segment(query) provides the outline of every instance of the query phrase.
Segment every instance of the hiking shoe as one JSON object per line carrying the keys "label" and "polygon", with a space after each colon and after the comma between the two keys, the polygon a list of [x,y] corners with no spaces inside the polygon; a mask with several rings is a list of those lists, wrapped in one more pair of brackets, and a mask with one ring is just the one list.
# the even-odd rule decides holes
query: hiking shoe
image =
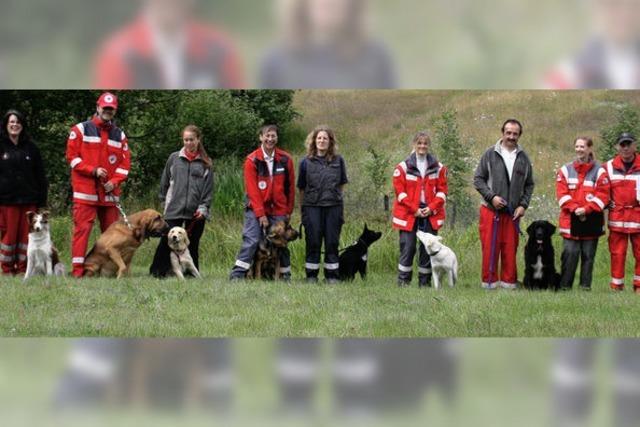
{"label": "hiking shoe", "polygon": [[318,278],[316,277],[307,277],[306,279],[306,283],[313,284],[317,284],[318,282]]}
{"label": "hiking shoe", "polygon": [[325,281],[326,283],[331,285],[338,284],[340,282],[339,279],[335,278],[326,278]]}
{"label": "hiking shoe", "polygon": [[634,287],[634,293],[640,295],[640,287]]}
{"label": "hiking shoe", "polygon": [[484,289],[492,290],[497,288],[497,283],[493,282],[494,283],[489,283],[483,282],[481,286],[482,286],[483,290]]}
{"label": "hiking shoe", "polygon": [[404,280],[398,279],[397,284],[398,287],[408,287],[410,286],[410,282]]}

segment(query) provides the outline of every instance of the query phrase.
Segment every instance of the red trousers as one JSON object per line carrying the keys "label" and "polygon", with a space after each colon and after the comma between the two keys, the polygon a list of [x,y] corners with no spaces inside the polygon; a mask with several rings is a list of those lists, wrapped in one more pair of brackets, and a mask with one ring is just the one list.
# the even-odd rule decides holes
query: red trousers
{"label": "red trousers", "polygon": [[633,283],[634,288],[640,288],[640,233],[623,233],[614,231],[610,231],[608,242],[611,258],[611,278],[610,287],[613,289],[624,289],[625,263],[629,238],[632,243],[632,248],[635,260],[635,265]]}
{"label": "red trousers", "polygon": [[26,272],[29,225],[26,214],[29,211],[35,211],[37,207],[34,205],[4,205],[0,207],[0,230],[2,233],[0,244],[0,265],[3,274],[14,274]]}
{"label": "red trousers", "polygon": [[[519,239],[519,235],[511,215],[507,213],[499,213],[495,243],[493,262],[493,275],[490,271],[491,251],[495,212],[487,207],[481,206],[480,210],[479,229],[482,251],[482,282],[487,283],[494,283],[499,280],[505,283],[514,284],[517,282],[517,273],[516,256]],[[498,260],[500,260],[500,269],[498,269]]]}
{"label": "red trousers", "polygon": [[97,215],[100,222],[101,232],[104,232],[110,225],[118,220],[119,216],[119,210],[114,206],[98,206],[75,203],[73,207],[73,216],[74,226],[72,244],[72,264],[73,268],[72,273],[74,277],[82,277],[83,273],[83,266],[89,239]]}

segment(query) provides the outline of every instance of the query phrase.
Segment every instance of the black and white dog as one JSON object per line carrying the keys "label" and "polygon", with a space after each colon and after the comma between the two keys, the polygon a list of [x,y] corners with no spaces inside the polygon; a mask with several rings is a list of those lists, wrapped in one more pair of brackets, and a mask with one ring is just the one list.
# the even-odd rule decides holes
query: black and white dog
{"label": "black and white dog", "polygon": [[24,279],[26,280],[38,274],[49,276],[52,275],[65,276],[65,266],[60,262],[57,250],[53,245],[50,237],[49,218],[49,211],[36,212],[30,211],[26,213],[29,225],[29,232],[27,252],[27,270]]}
{"label": "black and white dog", "polygon": [[343,251],[339,258],[339,277],[341,281],[352,281],[355,277],[356,273],[360,273],[362,279],[366,278],[366,273],[368,257],[368,248],[383,235],[382,233],[368,229],[366,223],[362,233],[356,242]]}
{"label": "black and white dog", "polygon": [[526,289],[534,290],[543,289],[550,289],[557,290],[559,283],[560,275],[556,272],[555,263],[554,250],[551,239],[556,229],[554,225],[544,220],[537,220],[530,224],[527,229],[527,233],[529,238],[525,247],[525,273],[523,285]]}

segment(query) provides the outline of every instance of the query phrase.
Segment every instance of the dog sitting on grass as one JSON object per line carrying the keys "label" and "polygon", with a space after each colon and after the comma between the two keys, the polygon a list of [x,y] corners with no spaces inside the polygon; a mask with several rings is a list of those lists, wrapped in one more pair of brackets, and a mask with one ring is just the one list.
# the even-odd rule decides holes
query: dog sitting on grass
{"label": "dog sitting on grass", "polygon": [[526,289],[533,290],[550,289],[557,290],[559,285],[560,276],[556,271],[554,250],[551,239],[556,230],[555,226],[547,221],[539,220],[530,224],[527,229],[527,233],[529,237],[525,247],[525,273],[523,285]]}
{"label": "dog sitting on grass", "polygon": [[276,280],[280,280],[280,254],[283,249],[287,247],[288,243],[295,240],[299,237],[299,233],[287,222],[283,221],[276,221],[268,227],[268,229],[261,239],[255,254],[252,266],[247,275],[247,278],[251,278],[259,280],[265,279]]}
{"label": "dog sitting on grass", "polygon": [[458,262],[455,253],[448,247],[441,243],[443,237],[417,230],[417,236],[424,246],[431,260],[431,264],[433,281],[433,285],[436,290],[440,288],[441,276],[447,275],[450,288],[454,287],[457,280],[457,276]]}
{"label": "dog sitting on grass", "polygon": [[364,281],[366,275],[367,264],[368,258],[368,249],[373,243],[381,238],[383,233],[370,230],[365,223],[363,231],[357,241],[343,251],[339,258],[339,276],[341,281],[353,281],[357,272]]}
{"label": "dog sitting on grass", "polygon": [[201,276],[193,261],[189,248],[190,243],[187,232],[183,227],[174,227],[169,231],[167,243],[171,251],[170,256],[170,260],[173,273],[181,280],[185,280],[184,273],[191,274],[197,278],[201,278]]}
{"label": "dog sitting on grass", "polygon": [[51,241],[49,221],[49,211],[44,211],[38,212],[30,211],[26,213],[29,225],[29,230],[27,252],[27,268],[24,279],[25,280],[38,274],[48,276],[52,275],[65,276],[65,266],[60,262],[58,252]]}

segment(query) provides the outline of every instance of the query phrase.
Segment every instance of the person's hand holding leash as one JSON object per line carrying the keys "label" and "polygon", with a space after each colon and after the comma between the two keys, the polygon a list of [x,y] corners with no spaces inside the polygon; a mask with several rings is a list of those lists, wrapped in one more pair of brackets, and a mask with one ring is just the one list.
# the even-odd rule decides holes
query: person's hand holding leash
{"label": "person's hand holding leash", "polygon": [[505,206],[506,208],[507,203],[503,198],[497,195],[493,197],[491,202],[494,208],[498,210],[503,209]]}
{"label": "person's hand holding leash", "polygon": [[269,226],[269,222],[267,216],[262,216],[258,218],[261,228],[265,229]]}
{"label": "person's hand holding leash", "polygon": [[103,167],[99,167],[94,170],[94,174],[98,179],[103,180],[107,178],[107,173],[106,169],[102,168]]}
{"label": "person's hand holding leash", "polygon": [[104,189],[106,193],[110,193],[115,187],[115,183],[114,185],[111,181],[107,181],[107,182],[103,184]]}

